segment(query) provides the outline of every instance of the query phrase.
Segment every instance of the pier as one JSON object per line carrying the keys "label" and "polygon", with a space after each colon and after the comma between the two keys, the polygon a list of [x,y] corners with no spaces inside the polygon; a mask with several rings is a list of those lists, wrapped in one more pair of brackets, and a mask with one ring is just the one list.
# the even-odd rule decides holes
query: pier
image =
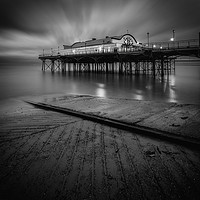
{"label": "pier", "polygon": [[179,41],[161,42],[148,43],[142,44],[136,41],[136,40],[131,34],[126,34],[122,36],[108,37],[104,39],[96,40],[96,37],[89,41],[75,43],[71,46],[63,45],[65,49],[55,49],[50,52],[39,55],[39,58],[42,62],[42,71],[50,70],[53,72],[58,71],[80,73],[109,73],[128,74],[132,75],[147,74],[153,75],[154,77],[158,75],[162,77],[169,74],[173,71],[175,71],[175,63],[176,59],[182,56],[188,56],[200,58],[200,40],[198,39],[183,40]]}

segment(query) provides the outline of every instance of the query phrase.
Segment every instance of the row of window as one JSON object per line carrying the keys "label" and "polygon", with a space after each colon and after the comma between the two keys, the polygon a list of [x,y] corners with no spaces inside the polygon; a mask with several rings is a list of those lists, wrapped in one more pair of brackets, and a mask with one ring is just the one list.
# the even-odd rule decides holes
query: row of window
{"label": "row of window", "polygon": [[61,54],[59,55],[65,55],[78,54],[82,54],[89,53],[87,54],[98,53],[103,53],[116,52],[120,52],[133,51],[140,50],[143,48],[139,46],[128,46],[116,47],[118,46],[114,44],[112,45],[104,45],[92,47],[85,47],[70,49],[65,49],[58,51],[60,52],[53,52],[54,56],[57,53]]}

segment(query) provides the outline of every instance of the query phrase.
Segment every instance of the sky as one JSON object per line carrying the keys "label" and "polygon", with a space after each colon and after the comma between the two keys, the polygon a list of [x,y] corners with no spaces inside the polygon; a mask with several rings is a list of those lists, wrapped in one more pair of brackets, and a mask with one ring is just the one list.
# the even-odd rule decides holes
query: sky
{"label": "sky", "polygon": [[161,41],[168,41],[172,36],[172,30],[175,30],[175,36],[176,40],[189,39],[198,39],[198,34],[200,31],[200,0],[0,0],[0,63],[13,62],[25,62],[29,61],[33,62],[37,60],[38,56],[43,50],[48,51],[52,48],[63,48],[63,44],[70,45],[78,41],[84,41],[93,38],[101,38],[108,36],[122,35],[128,32],[134,36],[138,41],[143,43],[147,42],[147,31],[150,35],[150,42]]}

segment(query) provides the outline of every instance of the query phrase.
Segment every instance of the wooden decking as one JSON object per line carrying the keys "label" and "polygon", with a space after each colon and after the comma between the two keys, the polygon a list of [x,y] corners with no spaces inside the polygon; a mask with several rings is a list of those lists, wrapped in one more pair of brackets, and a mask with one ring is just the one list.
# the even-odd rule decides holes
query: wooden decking
{"label": "wooden decking", "polygon": [[1,118],[0,131],[0,199],[18,199],[55,199],[164,199],[199,199],[200,195],[199,187],[200,185],[200,152],[184,148],[180,146],[138,135],[125,131],[67,115],[49,111],[45,111],[30,107],[30,111],[26,113],[17,114],[13,116],[5,116]]}

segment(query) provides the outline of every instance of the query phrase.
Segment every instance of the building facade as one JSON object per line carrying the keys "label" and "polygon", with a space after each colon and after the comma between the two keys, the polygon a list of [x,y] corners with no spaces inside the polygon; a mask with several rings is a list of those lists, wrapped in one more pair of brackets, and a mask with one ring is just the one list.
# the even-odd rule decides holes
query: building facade
{"label": "building facade", "polygon": [[99,39],[93,38],[90,40],[82,42],[77,42],[70,46],[68,45],[63,45],[64,49],[59,53],[68,53],[72,54],[92,53],[114,52],[121,51],[131,51],[140,49],[142,46],[142,44],[137,41],[131,34],[123,34],[125,35],[117,36],[106,36],[105,38]]}

